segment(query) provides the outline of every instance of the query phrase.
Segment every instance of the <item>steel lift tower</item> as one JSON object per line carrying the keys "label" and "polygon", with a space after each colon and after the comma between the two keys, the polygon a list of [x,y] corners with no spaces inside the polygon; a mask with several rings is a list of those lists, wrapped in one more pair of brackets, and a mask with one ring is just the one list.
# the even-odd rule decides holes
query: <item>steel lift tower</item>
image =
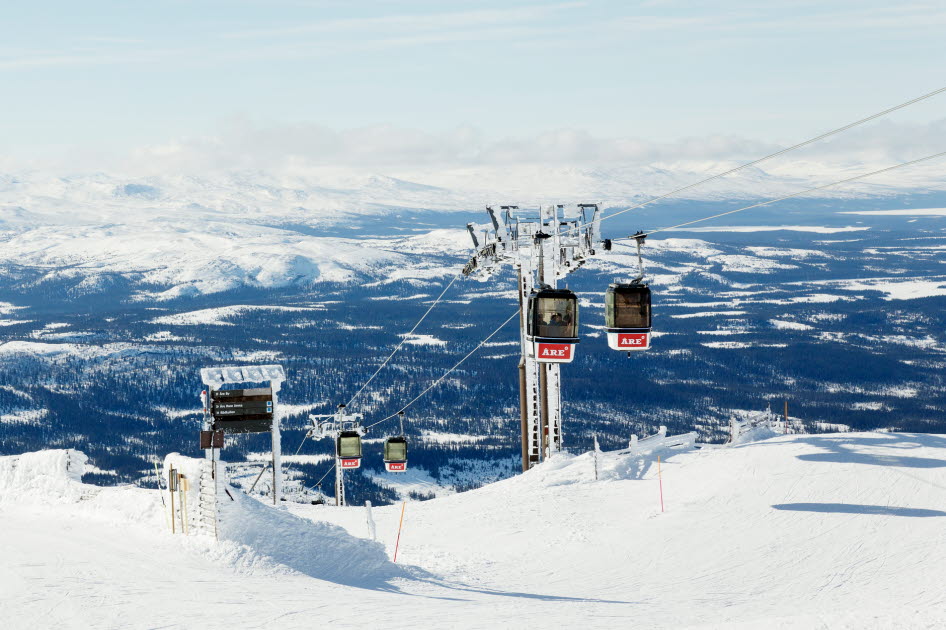
{"label": "steel lift tower", "polygon": [[595,251],[600,235],[597,204],[579,204],[574,206],[556,205],[542,206],[537,209],[524,209],[512,205],[486,208],[493,228],[481,232],[482,244],[473,223],[467,225],[476,251],[462,272],[467,276],[479,273],[492,274],[507,265],[517,269],[520,306],[521,354],[519,369],[523,472],[552,454],[562,450],[562,425],[560,363],[541,362],[536,356],[536,345],[529,334],[530,300],[539,289],[556,289],[558,281],[579,268]]}
{"label": "steel lift tower", "polygon": [[[347,502],[345,493],[344,474],[345,470],[360,468],[361,464],[361,438],[366,431],[362,424],[362,414],[350,414],[346,412],[345,405],[339,405],[338,409],[335,414],[309,415],[312,426],[308,434],[314,439],[331,438],[335,452],[335,497],[337,506],[346,506]],[[343,440],[355,438],[357,454],[346,455],[343,446]]]}

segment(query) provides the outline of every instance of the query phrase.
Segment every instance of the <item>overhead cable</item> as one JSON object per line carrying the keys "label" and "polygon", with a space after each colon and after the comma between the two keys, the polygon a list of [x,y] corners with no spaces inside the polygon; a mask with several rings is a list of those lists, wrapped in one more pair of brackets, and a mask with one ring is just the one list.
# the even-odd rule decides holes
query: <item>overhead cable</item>
{"label": "overhead cable", "polygon": [[[798,149],[828,138],[912,105],[946,92],[946,87],[942,87],[863,118],[762,157],[757,159],[668,192],[651,198],[635,205],[591,221],[584,226],[590,226],[654,203],[702,185],[727,176]],[[521,237],[516,240],[521,240],[527,237]]]}
{"label": "overhead cable", "polygon": [[801,191],[770,200],[719,213],[709,216],[675,225],[648,231],[642,234],[615,239],[611,241],[630,240],[648,236],[660,232],[676,229],[720,217],[768,205],[817,191],[839,186],[848,183],[934,159],[946,156],[946,151],[938,153],[888,167]]}
{"label": "overhead cable", "polygon": [[348,402],[345,407],[350,406],[353,402],[367,387],[397,353],[405,343],[409,340],[420,325],[440,301],[456,281],[462,276],[462,272],[452,279],[408,333],[402,337],[402,339],[384,361],[357,391]]}
{"label": "overhead cable", "polygon": [[[346,407],[350,406],[353,402],[367,387],[397,353],[401,348],[411,337],[420,325],[440,301],[456,281],[462,276],[462,273],[455,275],[413,327],[402,339],[388,356],[369,378],[361,386],[347,403]],[[296,451],[297,456],[309,435],[308,431],[300,443]]]}
{"label": "overhead cable", "polygon": [[320,486],[322,482],[336,467],[337,463],[332,465],[322,477],[314,484],[307,489],[310,490]]}
{"label": "overhead cable", "polygon": [[518,307],[515,312],[501,324],[488,336],[462,358],[451,368],[424,390],[409,402],[399,409],[399,411],[365,427],[370,428],[398,416],[401,411],[404,411],[411,406],[440,383],[494,336],[507,324],[520,314]]}
{"label": "overhead cable", "polygon": [[613,213],[591,222],[601,222],[627,212],[635,210],[707,183],[727,176],[803,147],[838,134],[896,111],[930,98],[939,94],[946,92],[946,86],[933,91],[848,124],[760,158],[742,165],[652,198],[636,205]]}

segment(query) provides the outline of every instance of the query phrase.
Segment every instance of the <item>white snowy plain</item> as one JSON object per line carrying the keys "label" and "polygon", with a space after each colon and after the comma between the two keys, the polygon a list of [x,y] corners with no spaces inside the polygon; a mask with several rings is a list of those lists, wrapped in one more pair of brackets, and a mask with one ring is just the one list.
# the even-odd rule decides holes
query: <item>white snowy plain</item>
{"label": "white snowy plain", "polygon": [[[946,622],[946,545],[939,544],[946,518],[946,436],[886,433],[849,433],[832,435],[782,436],[726,448],[661,453],[665,512],[661,512],[656,460],[613,453],[600,454],[598,482],[591,454],[558,457],[525,474],[469,492],[406,505],[397,565],[378,559],[378,551],[393,554],[401,505],[374,508],[379,544],[369,542],[364,507],[339,508],[291,504],[275,509],[240,496],[227,512],[257,526],[230,527],[236,538],[220,542],[168,533],[157,491],[126,487],[96,488],[66,477],[53,466],[62,450],[27,455],[31,467],[0,457],[0,621],[8,628],[362,628],[536,628],[540,627],[755,628],[942,628]],[[338,548],[323,549],[304,540],[338,541]],[[332,559],[331,571],[326,573],[320,554]]]}

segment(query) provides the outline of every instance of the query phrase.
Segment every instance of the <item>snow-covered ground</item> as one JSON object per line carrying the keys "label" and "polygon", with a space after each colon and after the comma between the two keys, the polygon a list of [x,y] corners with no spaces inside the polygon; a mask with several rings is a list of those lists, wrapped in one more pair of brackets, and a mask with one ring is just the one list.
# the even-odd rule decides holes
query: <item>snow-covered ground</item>
{"label": "snow-covered ground", "polygon": [[[939,544],[946,517],[946,436],[847,433],[780,437],[731,447],[683,452],[662,451],[643,458],[615,453],[601,454],[597,482],[592,454],[560,457],[528,473],[473,491],[406,505],[397,565],[382,559],[393,554],[401,505],[373,509],[380,546],[370,542],[365,509],[294,505],[274,509],[241,497],[228,508],[225,542],[168,533],[157,491],[125,487],[100,488],[78,484],[75,466],[67,472],[61,450],[0,459],[0,620],[7,628],[94,628],[533,627],[939,628],[946,624],[946,546]],[[661,512],[655,455],[661,455],[665,512]]]}

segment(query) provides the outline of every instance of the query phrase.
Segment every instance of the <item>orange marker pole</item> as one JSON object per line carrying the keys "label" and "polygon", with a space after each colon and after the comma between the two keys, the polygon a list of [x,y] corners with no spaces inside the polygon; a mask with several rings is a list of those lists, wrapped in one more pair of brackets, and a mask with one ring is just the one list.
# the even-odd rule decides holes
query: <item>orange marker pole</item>
{"label": "orange marker pole", "polygon": [[664,510],[664,503],[662,485],[661,462],[660,456],[659,455],[657,460],[658,466],[658,474],[660,495],[661,511],[663,514]]}
{"label": "orange marker pole", "polygon": [[403,524],[404,513],[406,505],[406,502],[402,503],[402,507],[399,526],[393,560],[396,563],[397,556],[401,531]]}

